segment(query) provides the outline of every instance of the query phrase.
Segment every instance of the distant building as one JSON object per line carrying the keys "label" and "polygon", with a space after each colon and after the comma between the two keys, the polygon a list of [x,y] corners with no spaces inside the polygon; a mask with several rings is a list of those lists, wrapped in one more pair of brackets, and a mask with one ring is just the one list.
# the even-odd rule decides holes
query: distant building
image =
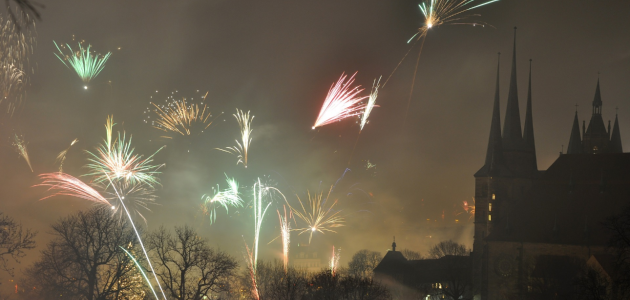
{"label": "distant building", "polygon": [[[531,59],[524,128],[521,127],[516,76],[516,43],[514,43],[506,115],[501,129],[498,69],[488,145],[484,165],[474,174],[476,207],[474,226],[473,252],[470,257],[462,257],[461,264],[471,268],[472,292],[474,299],[523,299],[568,298],[575,291],[573,278],[587,265],[600,268],[608,278],[613,271],[611,257],[607,250],[607,245],[612,233],[602,225],[607,218],[620,212],[630,204],[630,153],[623,153],[619,122],[616,115],[612,129],[610,120],[606,126],[602,113],[603,104],[599,80],[596,85],[589,125],[583,121],[581,130],[576,110],[566,154],[562,153],[547,170],[538,170],[534,134],[532,106]],[[426,294],[426,284],[432,282],[438,283],[444,280],[430,265],[437,262],[418,263],[404,259],[400,252],[390,251],[375,270],[375,276],[398,283]]]}
{"label": "distant building", "polygon": [[374,278],[379,281],[387,285],[397,299],[418,299],[418,297],[429,300],[443,299],[449,295],[460,292],[465,296],[471,296],[471,258],[468,256],[456,256],[448,255],[438,259],[407,260],[401,252],[395,250],[397,245],[393,242],[392,250],[387,252],[383,259],[374,270]]}
{"label": "distant building", "polygon": [[308,245],[304,245],[298,244],[297,247],[291,248],[291,255],[289,258],[290,263],[293,267],[306,270],[309,272],[319,272],[326,266],[322,262],[321,256],[316,249],[312,248]]}

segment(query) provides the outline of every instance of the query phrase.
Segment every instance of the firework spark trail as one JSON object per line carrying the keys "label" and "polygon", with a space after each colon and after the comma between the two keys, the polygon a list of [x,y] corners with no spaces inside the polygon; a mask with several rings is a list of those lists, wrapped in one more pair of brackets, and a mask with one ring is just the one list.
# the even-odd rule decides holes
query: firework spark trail
{"label": "firework spark trail", "polygon": [[78,138],[76,138],[71,142],[70,146],[58,154],[58,155],[55,161],[59,163],[59,172],[63,172],[63,163],[65,162],[66,156],[71,147],[78,142]]}
{"label": "firework spark trail", "polygon": [[[212,115],[206,104],[202,106],[195,103],[188,103],[185,97],[180,100],[174,100],[164,105],[159,105],[155,103],[150,103],[155,107],[154,111],[157,116],[157,120],[152,122],[153,127],[169,134],[173,133],[188,136],[197,133],[196,131],[202,132],[206,129],[213,123]],[[166,135],[164,138],[172,139],[173,136]],[[205,99],[208,93],[201,98]]]}
{"label": "firework spark trail", "polygon": [[364,111],[362,116],[360,125],[361,131],[363,130],[364,126],[365,126],[373,108],[378,106],[375,105],[375,102],[378,96],[378,92],[380,84],[381,77],[379,77],[378,82],[375,78],[371,92],[369,96],[367,105],[365,107],[365,111]]}
{"label": "firework spark trail", "polygon": [[260,178],[259,177],[253,187],[253,197],[254,219],[255,228],[254,233],[253,258],[254,267],[254,271],[256,271],[256,267],[258,255],[260,231],[264,217],[267,211],[271,204],[271,201],[267,201],[266,206],[262,201],[269,197],[265,197],[268,193],[267,187],[262,185]]}
{"label": "firework spark trail", "polygon": [[22,136],[21,136],[16,133],[15,135],[14,133],[14,139],[12,144],[19,155],[22,156],[27,163],[31,171],[33,172],[33,171],[29,157],[27,150],[27,144],[24,140]]}
{"label": "firework spark trail", "polygon": [[141,266],[138,262],[133,255],[124,248],[121,246],[119,246],[128,256],[134,263],[136,267],[141,273],[143,277],[147,283],[148,287],[150,288],[154,295],[156,299],[160,299],[159,298],[153,287],[150,282],[150,281],[146,275],[146,274]]}
{"label": "firework spark trail", "polygon": [[[108,200],[97,191],[80,180],[70,175],[62,173],[57,172],[53,173],[40,174],[39,177],[43,179],[43,182],[34,186],[49,186],[48,191],[57,191],[54,193],[41,199],[42,200],[55,196],[62,196],[62,195],[75,197],[91,201],[100,204],[110,206],[114,208]],[[110,187],[112,187],[131,224],[149,265],[161,290],[165,300],[167,299],[162,289],[159,281],[151,263],[142,241],[124,201],[123,202],[124,196],[119,193],[114,184],[111,184],[111,180],[105,172],[105,176],[110,180]]]}
{"label": "firework spark trail", "polygon": [[160,282],[154,269],[152,265],[149,257],[144,246],[138,231],[126,206],[124,200],[123,202],[124,197],[119,193],[114,184],[112,184],[112,180],[107,174],[104,170],[104,172],[110,182],[110,186],[113,187],[118,199],[126,214],[138,239],[138,241],[142,249],[146,259],[158,285],[162,293],[165,300],[168,299],[165,294],[161,286]]}
{"label": "firework spark trail", "polygon": [[221,206],[225,208],[227,213],[229,206],[238,207],[243,207],[243,201],[239,194],[239,187],[238,183],[234,178],[230,178],[226,176],[226,180],[229,186],[229,188],[220,192],[218,184],[216,190],[216,192],[213,196],[207,195],[203,195],[202,198],[204,201],[202,208],[203,213],[209,215],[210,221],[212,225],[216,219],[216,210],[217,206]]}
{"label": "firework spark trail", "polygon": [[[27,15],[20,15],[17,20],[6,19],[0,16],[0,104],[5,104],[7,113],[12,116],[16,110],[20,107],[26,96],[25,89],[28,85],[30,81],[29,73],[35,73],[32,67],[29,72],[29,57],[33,52],[33,45],[36,43],[35,38],[35,26],[34,20]],[[22,23],[26,25],[21,27],[16,23]]]}
{"label": "firework spark trail", "polygon": [[368,123],[368,119],[370,115],[373,108],[378,106],[374,104],[378,96],[378,92],[382,76],[378,78],[378,82],[375,78],[371,92],[368,99],[368,102],[363,113],[362,114],[360,124],[360,130],[352,150],[350,156],[348,163],[348,166],[350,166],[351,162],[364,126]]}
{"label": "firework spark trail", "polygon": [[346,81],[347,75],[342,74],[339,80],[331,86],[315,123],[312,128],[313,129],[335,122],[340,121],[346,118],[359,115],[365,106],[359,102],[369,97],[367,96],[358,96],[358,94],[364,90],[358,86],[352,87],[357,73],[356,72]]}
{"label": "firework spark trail", "polygon": [[86,151],[91,157],[89,158],[90,164],[85,166],[92,171],[84,176],[95,175],[95,183],[100,183],[107,182],[107,178],[114,180],[124,180],[131,184],[138,182],[148,185],[152,187],[159,184],[158,180],[156,176],[161,173],[158,170],[164,165],[152,165],[153,158],[162,148],[146,158],[141,155],[133,154],[135,148],[131,148],[131,137],[127,140],[125,134],[118,133],[118,138],[112,141],[112,128],[115,124],[112,117],[108,117],[106,126],[107,136],[105,142],[98,147],[96,153]]}
{"label": "firework spark trail", "polygon": [[254,260],[254,255],[253,251],[249,248],[246,242],[245,241],[245,245],[247,254],[245,258],[247,262],[248,268],[248,269],[252,283],[252,295],[256,300],[260,299],[260,298],[257,286],[256,275],[256,264]]}
{"label": "firework spark trail", "polygon": [[[108,196],[106,198],[111,202],[115,202],[111,200],[125,201],[127,207],[131,207],[131,211],[138,216],[147,224],[147,221],[141,210],[151,211],[148,205],[155,204],[156,198],[154,194],[154,187],[138,181],[132,183],[124,180],[117,180],[106,183],[96,183]],[[121,219],[123,214],[120,206],[113,205],[112,208],[113,214],[118,214]],[[122,195],[122,199],[118,199],[117,190]]]}
{"label": "firework spark trail", "polygon": [[93,79],[103,70],[106,62],[112,54],[109,52],[105,55],[94,54],[90,53],[91,44],[86,48],[82,47],[81,43],[78,43],[78,51],[73,51],[69,44],[65,44],[69,51],[69,54],[65,54],[57,43],[53,41],[60,54],[55,53],[59,60],[67,67],[73,69],[85,84],[89,83]]}
{"label": "firework spark trail", "polygon": [[406,112],[404,120],[406,120],[414,87],[417,70],[422,50],[428,31],[432,28],[447,24],[460,25],[470,25],[474,26],[479,25],[485,26],[486,24],[482,22],[467,22],[464,20],[474,15],[461,15],[464,13],[477,8],[499,1],[500,0],[491,0],[483,2],[479,4],[474,4],[475,0],[429,0],[418,5],[425,19],[423,26],[419,28],[417,32],[411,37],[407,43],[415,42],[391,73],[382,86],[385,87],[389,80],[418,41],[422,40],[416,63]]}
{"label": "firework spark trail", "polygon": [[332,276],[335,276],[339,264],[340,256],[340,250],[342,249],[337,249],[335,252],[335,248],[333,244],[332,249],[332,253],[330,263],[329,265]]}
{"label": "firework spark trail", "polygon": [[56,196],[69,196],[79,198],[110,207],[112,207],[111,203],[97,191],[82,181],[68,174],[57,172],[52,173],[46,173],[38,175],[43,182],[34,186],[46,186],[48,187],[47,191],[54,191],[54,193],[39,200],[44,200]]}
{"label": "firework spark trail", "polygon": [[216,148],[216,149],[232,154],[237,155],[238,159],[237,164],[243,164],[246,169],[248,165],[248,157],[249,147],[251,143],[252,138],[251,137],[252,131],[251,124],[253,120],[254,116],[250,116],[250,111],[244,114],[244,111],[237,109],[237,113],[233,115],[237,120],[239,124],[241,131],[241,141],[236,140],[237,145],[232,147],[227,147],[226,149]]}
{"label": "firework spark trail", "polygon": [[286,206],[282,206],[284,207],[284,215],[283,217],[277,209],[280,225],[281,236],[283,248],[283,258],[284,270],[286,274],[288,270],[289,255],[290,237],[290,232],[291,230],[289,220],[287,213]]}
{"label": "firework spark trail", "polygon": [[[300,235],[307,232],[310,232],[309,241],[309,245],[311,242],[313,233],[318,232],[323,233],[327,232],[336,233],[332,228],[344,226],[344,218],[339,215],[342,211],[334,211],[332,210],[337,203],[336,199],[327,209],[325,206],[326,202],[322,204],[322,192],[313,196],[308,191],[309,204],[307,209],[301,199],[297,197],[302,211],[299,211],[289,205],[292,210],[294,215],[305,222],[307,226],[303,228],[299,228],[295,229]],[[332,190],[332,186],[329,194]]]}

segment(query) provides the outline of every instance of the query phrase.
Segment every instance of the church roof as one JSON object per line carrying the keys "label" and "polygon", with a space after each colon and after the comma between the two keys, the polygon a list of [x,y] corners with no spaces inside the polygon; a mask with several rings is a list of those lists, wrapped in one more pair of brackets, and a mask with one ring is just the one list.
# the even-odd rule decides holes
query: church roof
{"label": "church roof", "polygon": [[[630,170],[630,153],[619,153],[617,154],[568,154],[560,156],[531,188],[522,201],[511,204],[509,210],[493,216],[492,230],[487,240],[504,241],[589,245],[606,245],[610,237],[610,231],[601,224],[609,217],[618,213],[630,203]],[[501,203],[497,201],[493,206],[500,210]]]}
{"label": "church roof", "polygon": [[384,258],[374,270],[373,272],[391,276],[402,282],[412,286],[417,284],[443,282],[453,280],[453,276],[463,279],[467,278],[471,271],[471,265],[472,261],[471,256],[459,256],[449,255],[436,259],[408,260],[403,256],[401,252],[393,251],[388,251]]}

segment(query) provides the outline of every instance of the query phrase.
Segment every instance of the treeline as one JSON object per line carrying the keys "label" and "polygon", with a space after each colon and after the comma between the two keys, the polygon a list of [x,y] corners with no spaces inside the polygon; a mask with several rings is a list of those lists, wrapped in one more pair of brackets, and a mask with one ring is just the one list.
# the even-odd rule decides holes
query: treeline
{"label": "treeline", "polygon": [[[247,268],[239,268],[238,260],[225,252],[210,247],[208,241],[188,226],[176,227],[172,230],[161,228],[152,232],[141,232],[145,248],[151,261],[151,266],[146,260],[141,246],[132,228],[126,219],[113,216],[108,208],[97,208],[63,218],[51,226],[52,240],[44,247],[38,260],[26,268],[21,278],[17,282],[17,294],[1,295],[0,299],[31,299],[35,300],[64,299],[90,300],[151,299],[206,300],[256,299],[250,273]],[[381,258],[368,253],[357,257],[366,258],[365,263],[355,263],[352,269],[341,269],[336,272],[324,271],[314,274],[291,267],[286,268],[279,262],[258,262],[256,270],[257,291],[259,299],[299,299],[370,300],[391,299],[389,291],[371,278],[371,269]],[[35,246],[33,239],[36,233],[23,228],[8,217],[0,218],[10,230],[6,230],[4,249],[8,255],[1,255],[6,271],[12,271],[7,266],[8,259],[19,259],[25,255],[25,251]],[[159,286],[154,279],[155,275],[159,280]]]}

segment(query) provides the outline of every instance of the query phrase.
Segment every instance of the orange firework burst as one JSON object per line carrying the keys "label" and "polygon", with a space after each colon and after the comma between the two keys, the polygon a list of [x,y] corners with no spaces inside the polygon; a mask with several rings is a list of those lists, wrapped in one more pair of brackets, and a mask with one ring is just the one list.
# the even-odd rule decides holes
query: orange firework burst
{"label": "orange firework burst", "polygon": [[[336,233],[332,228],[344,226],[344,218],[340,216],[341,210],[334,211],[333,209],[337,203],[337,199],[326,209],[326,202],[328,201],[328,197],[323,201],[322,193],[313,195],[308,192],[309,203],[306,207],[300,198],[297,196],[301,208],[301,212],[290,206],[295,216],[302,220],[306,223],[306,227],[295,229],[300,235],[309,232],[309,245],[311,241],[313,233],[318,232],[323,233],[327,232]],[[328,195],[330,197],[330,191]]]}

